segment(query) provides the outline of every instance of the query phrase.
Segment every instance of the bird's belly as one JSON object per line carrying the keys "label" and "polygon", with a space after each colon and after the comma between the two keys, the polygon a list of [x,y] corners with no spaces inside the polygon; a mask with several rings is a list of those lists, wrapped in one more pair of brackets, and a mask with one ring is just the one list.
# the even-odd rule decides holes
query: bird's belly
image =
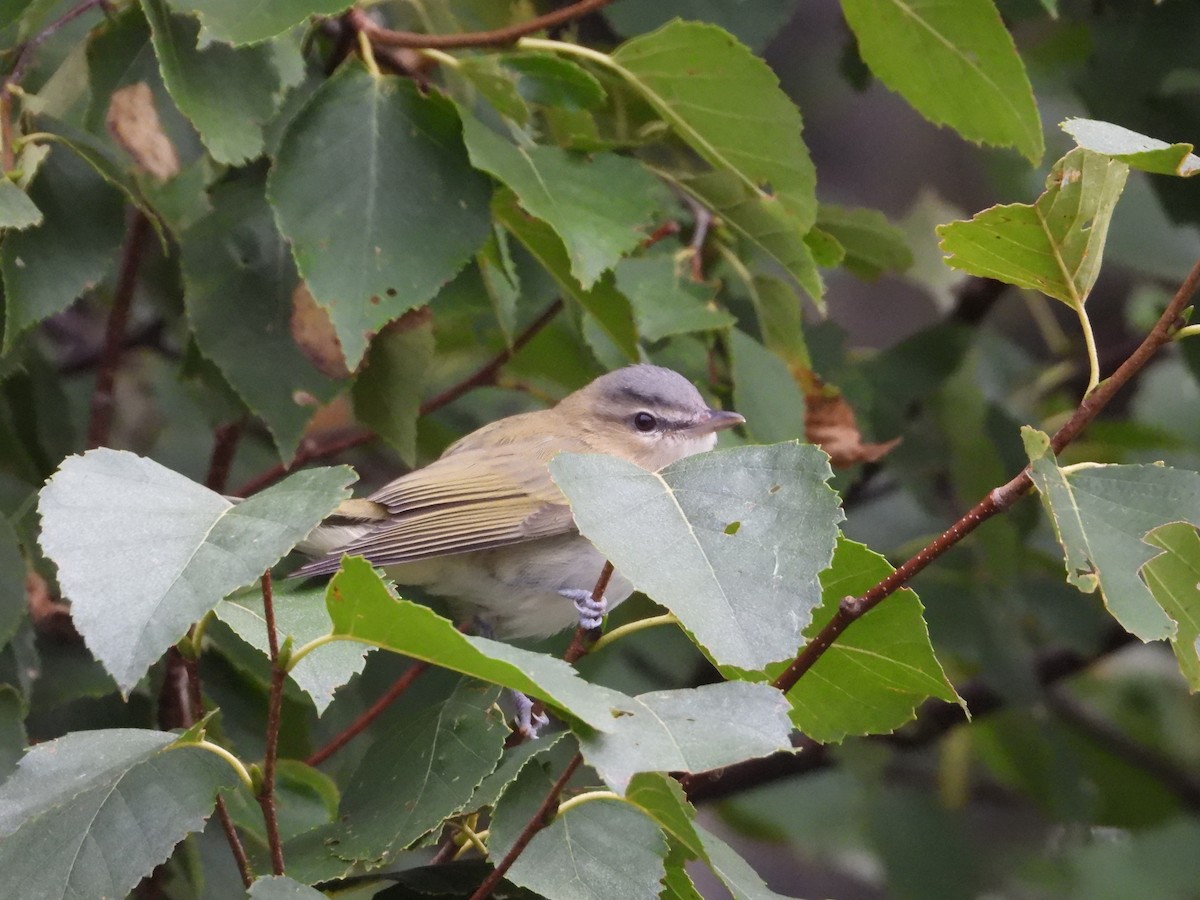
{"label": "bird's belly", "polygon": [[[575,533],[495,549],[434,558],[390,567],[385,571],[399,584],[417,585],[448,600],[466,616],[479,616],[499,638],[545,637],[576,625],[577,614],[572,602],[557,593],[565,589],[592,590],[606,561],[586,539]],[[632,593],[632,584],[615,572],[606,591],[610,610]]]}

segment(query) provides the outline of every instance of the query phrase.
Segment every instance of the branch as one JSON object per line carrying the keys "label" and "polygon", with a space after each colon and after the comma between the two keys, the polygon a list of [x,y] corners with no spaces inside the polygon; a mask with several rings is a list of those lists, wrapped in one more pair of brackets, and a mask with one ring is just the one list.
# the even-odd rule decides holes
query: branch
{"label": "branch", "polygon": [[90,406],[90,415],[87,433],[87,445],[89,449],[105,445],[109,438],[114,402],[113,394],[116,370],[121,356],[125,330],[141,261],[142,253],[150,223],[142,212],[133,212],[127,230],[113,302],[107,324],[104,350],[97,373]]}
{"label": "branch", "polygon": [[469,900],[486,900],[535,835],[553,820],[552,814],[557,808],[559,796],[571,777],[582,762],[582,755],[577,752],[553,786],[510,850],[471,896]]}
{"label": "branch", "polygon": [[[681,781],[689,800],[694,803],[718,800],[770,782],[823,769],[835,763],[826,746],[799,734],[792,744],[797,751],[744,762],[709,772],[686,776]],[[951,730],[968,722],[968,715],[972,721],[1002,710],[1009,702],[1008,697],[992,688],[984,678],[975,678],[955,688],[968,710],[936,700],[926,701],[919,709],[915,720],[894,734],[871,736],[867,740],[903,750],[918,750],[933,744]],[[1135,638],[1119,626],[1114,624],[1093,653],[1085,656],[1072,649],[1052,649],[1038,656],[1035,667],[1038,684],[1046,687],[1071,677],[1133,642]]]}
{"label": "branch", "polygon": [[242,418],[219,426],[214,430],[213,443],[209,466],[204,485],[216,493],[222,493],[228,480],[229,473],[245,423]]}
{"label": "branch", "polygon": [[[557,299],[512,342],[491,360],[461,381],[422,404],[417,415],[423,416],[442,408],[476,387],[494,383],[501,368],[508,362],[563,309],[563,300]],[[371,432],[362,432],[324,443],[304,444],[290,463],[278,464],[240,486],[235,492],[235,496],[244,497],[254,493],[275,482],[294,469],[314,460],[333,456],[375,440],[377,436]]]}
{"label": "branch", "polygon": [[258,799],[264,818],[274,875],[284,875],[284,862],[275,806],[274,787],[284,683],[286,672],[279,660],[279,650],[275,622],[271,576],[269,570],[263,573],[261,580],[269,653],[272,671],[269,698],[263,780]]}
{"label": "branch", "polygon": [[376,24],[360,9],[351,9],[349,17],[351,24],[369,37],[372,43],[393,47],[436,49],[456,49],[510,45],[527,35],[566,24],[608,5],[613,0],[579,0],[571,5],[517,24],[489,31],[436,35],[392,30]]}
{"label": "branch", "polygon": [[304,762],[313,768],[326,760],[367,727],[393,702],[400,697],[429,666],[427,662],[417,661],[412,665],[393,683],[391,687],[349,725],[322,747],[310,755]]}
{"label": "branch", "polygon": [[[843,600],[834,616],[804,648],[785,671],[772,683],[786,694],[848,627],[897,590],[905,585],[918,573],[973,531],[983,522],[1010,507],[1032,487],[1030,470],[1027,466],[1013,479],[990,492],[941,535],[858,598],[848,597]],[[1198,260],[1146,338],[1115,372],[1087,394],[1072,416],[1051,438],[1051,448],[1057,454],[1079,434],[1123,387],[1149,362],[1161,347],[1170,342],[1179,324],[1179,317],[1185,306],[1200,285],[1200,262]]]}

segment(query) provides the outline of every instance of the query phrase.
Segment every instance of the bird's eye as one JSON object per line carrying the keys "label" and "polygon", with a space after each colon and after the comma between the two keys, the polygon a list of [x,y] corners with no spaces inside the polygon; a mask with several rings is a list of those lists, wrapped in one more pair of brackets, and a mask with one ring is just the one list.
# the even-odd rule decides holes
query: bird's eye
{"label": "bird's eye", "polygon": [[644,433],[653,431],[657,426],[657,420],[655,416],[650,413],[645,411],[641,411],[634,415],[633,422],[636,429]]}

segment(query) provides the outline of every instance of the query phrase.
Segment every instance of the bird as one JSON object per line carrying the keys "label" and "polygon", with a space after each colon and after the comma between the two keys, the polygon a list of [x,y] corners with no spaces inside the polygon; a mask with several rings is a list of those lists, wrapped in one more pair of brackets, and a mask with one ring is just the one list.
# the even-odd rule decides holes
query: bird
{"label": "bird", "polygon": [[709,407],[693,383],[669,368],[637,363],[604,374],[547,409],[513,415],[488,424],[454,442],[436,461],[393,480],[365,498],[346,501],[301,543],[299,550],[315,558],[292,573],[295,578],[335,573],[345,555],[362,556],[399,585],[414,585],[447,600],[455,612],[476,623],[484,635],[506,640],[547,637],[576,624],[589,630],[599,626],[605,613],[633,593],[633,584],[615,571],[602,598],[591,597],[606,560],[576,528],[567,499],[552,479],[547,463],[561,452],[611,454],[651,471],[716,446],[717,432],[746,422],[738,413]]}

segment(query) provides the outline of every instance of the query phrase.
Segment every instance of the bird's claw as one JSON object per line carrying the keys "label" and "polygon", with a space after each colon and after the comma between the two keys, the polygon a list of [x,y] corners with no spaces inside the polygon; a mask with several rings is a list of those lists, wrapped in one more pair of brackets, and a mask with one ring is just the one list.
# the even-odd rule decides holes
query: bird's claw
{"label": "bird's claw", "polygon": [[579,626],[584,629],[590,631],[600,626],[607,611],[607,600],[605,596],[593,598],[591,591],[579,589],[564,589],[557,592],[563,597],[572,601],[579,615]]}
{"label": "bird's claw", "polygon": [[533,701],[522,692],[512,690],[511,693],[516,710],[517,731],[527,740],[533,740],[537,738],[539,729],[549,724],[549,717],[543,712],[533,713]]}

